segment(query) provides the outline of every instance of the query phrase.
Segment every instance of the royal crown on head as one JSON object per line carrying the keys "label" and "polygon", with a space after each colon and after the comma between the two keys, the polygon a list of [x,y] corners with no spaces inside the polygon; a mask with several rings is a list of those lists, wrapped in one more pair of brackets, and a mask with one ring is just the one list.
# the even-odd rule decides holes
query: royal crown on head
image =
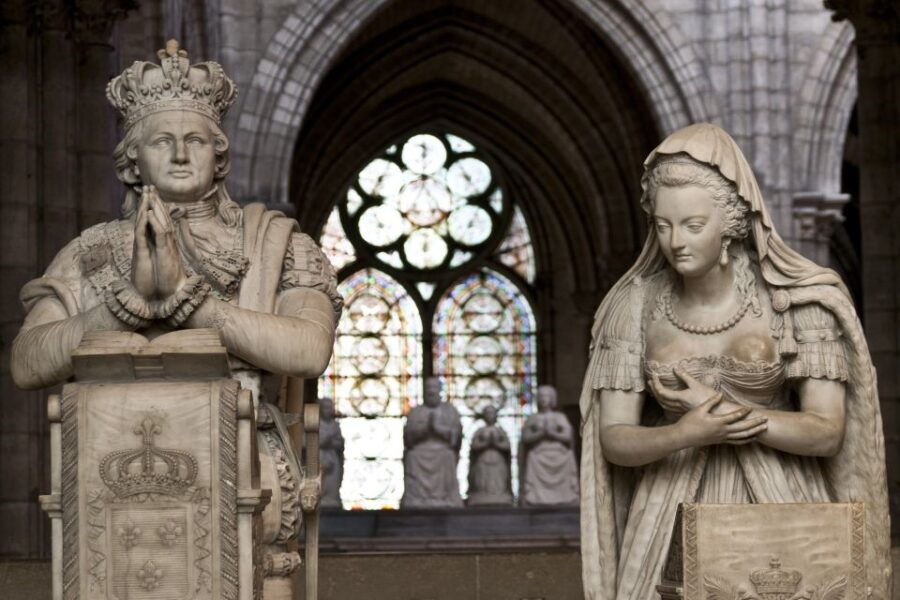
{"label": "royal crown on head", "polygon": [[233,81],[227,77],[219,64],[211,61],[190,65],[186,50],[180,49],[177,40],[169,40],[164,48],[157,52],[161,64],[137,60],[121,74],[110,81],[107,87],[107,98],[122,114],[126,130],[148,115],[169,110],[186,110],[205,115],[218,124],[236,98],[236,88]]}

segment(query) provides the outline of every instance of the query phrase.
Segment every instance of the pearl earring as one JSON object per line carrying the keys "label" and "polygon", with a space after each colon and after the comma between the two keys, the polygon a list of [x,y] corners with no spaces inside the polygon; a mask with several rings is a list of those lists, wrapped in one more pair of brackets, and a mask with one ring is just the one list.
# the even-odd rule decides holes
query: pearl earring
{"label": "pearl earring", "polygon": [[730,240],[723,240],[719,261],[720,267],[726,267],[729,261],[728,248]]}

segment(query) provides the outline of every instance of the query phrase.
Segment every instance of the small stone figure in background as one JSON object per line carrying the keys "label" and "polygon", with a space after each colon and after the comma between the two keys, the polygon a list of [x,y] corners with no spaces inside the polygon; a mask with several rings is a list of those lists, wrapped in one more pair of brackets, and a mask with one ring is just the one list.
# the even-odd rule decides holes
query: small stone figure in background
{"label": "small stone figure in background", "polygon": [[460,494],[456,471],[462,437],[462,429],[459,414],[452,405],[440,402],[441,386],[439,378],[426,378],[424,389],[424,404],[411,409],[404,430],[404,479],[405,489],[400,504],[401,508],[461,507],[463,502]]}
{"label": "small stone figure in background", "polygon": [[573,428],[564,415],[556,411],[557,395],[555,388],[547,384],[538,388],[538,413],[528,418],[522,431],[521,476],[521,502],[522,506],[575,505],[579,503],[579,481],[573,446],[574,441]]}
{"label": "small stone figure in background", "polygon": [[319,399],[320,411],[320,459],[323,481],[323,487],[321,503],[322,508],[341,508],[340,490],[343,477],[343,466],[345,442],[338,423],[335,419],[333,399],[326,397]]}
{"label": "small stone figure in background", "polygon": [[466,503],[470,506],[479,505],[511,505],[513,501],[511,486],[511,450],[509,438],[504,430],[496,424],[497,418],[497,411],[495,407],[489,406],[483,410],[482,417],[486,424],[475,432],[471,442],[469,469],[469,489]]}

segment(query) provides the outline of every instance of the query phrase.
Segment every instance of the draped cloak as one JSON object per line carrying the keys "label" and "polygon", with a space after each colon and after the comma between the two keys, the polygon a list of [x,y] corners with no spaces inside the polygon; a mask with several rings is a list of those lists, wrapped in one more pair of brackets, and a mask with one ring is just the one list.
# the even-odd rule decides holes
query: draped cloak
{"label": "draped cloak", "polygon": [[[790,330],[792,307],[817,306],[831,313],[840,329],[847,367],[845,438],[836,456],[815,458],[832,501],[866,503],[866,558],[867,578],[875,599],[889,599],[891,580],[889,524],[884,453],[884,439],[877,390],[876,376],[858,317],[844,285],[834,272],[815,264],[789,248],[775,231],[753,172],[734,140],[718,126],[702,123],[676,131],[651,152],[645,162],[644,201],[647,189],[646,176],[657,157],[682,153],[717,170],[736,186],[738,194],[750,205],[750,251],[755,251],[764,285],[769,291],[773,308],[782,315],[782,329],[777,348],[782,358],[796,357],[798,349]],[[581,506],[581,543],[584,592],[587,600],[616,600],[619,590],[618,576],[631,504],[639,470],[615,466],[604,458],[599,439],[600,390],[611,380],[640,382],[616,388],[642,392],[645,366],[643,356],[643,307],[649,281],[668,267],[651,230],[638,260],[607,294],[595,315],[589,363],[580,398],[582,419]],[[699,483],[696,478],[681,483],[682,501],[694,501]],[[658,523],[661,533],[658,543],[667,547],[673,523]],[[766,491],[753,489],[754,481],[746,481],[756,501],[774,501]],[[619,349],[626,362],[614,359],[610,349]],[[660,564],[644,564],[642,568],[658,572]],[[755,443],[741,448],[760,447]]]}

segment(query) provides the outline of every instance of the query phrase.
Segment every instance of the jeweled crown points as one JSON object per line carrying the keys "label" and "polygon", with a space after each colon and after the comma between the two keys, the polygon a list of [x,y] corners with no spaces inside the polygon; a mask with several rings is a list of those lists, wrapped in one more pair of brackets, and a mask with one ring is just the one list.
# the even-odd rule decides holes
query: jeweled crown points
{"label": "jeweled crown points", "polygon": [[211,61],[191,65],[186,50],[180,49],[177,40],[169,40],[164,48],[156,52],[161,64],[137,60],[121,74],[110,81],[107,87],[107,98],[123,116],[126,129],[148,115],[167,110],[187,110],[205,115],[218,124],[236,98],[236,88],[233,81],[227,77],[219,64]]}

